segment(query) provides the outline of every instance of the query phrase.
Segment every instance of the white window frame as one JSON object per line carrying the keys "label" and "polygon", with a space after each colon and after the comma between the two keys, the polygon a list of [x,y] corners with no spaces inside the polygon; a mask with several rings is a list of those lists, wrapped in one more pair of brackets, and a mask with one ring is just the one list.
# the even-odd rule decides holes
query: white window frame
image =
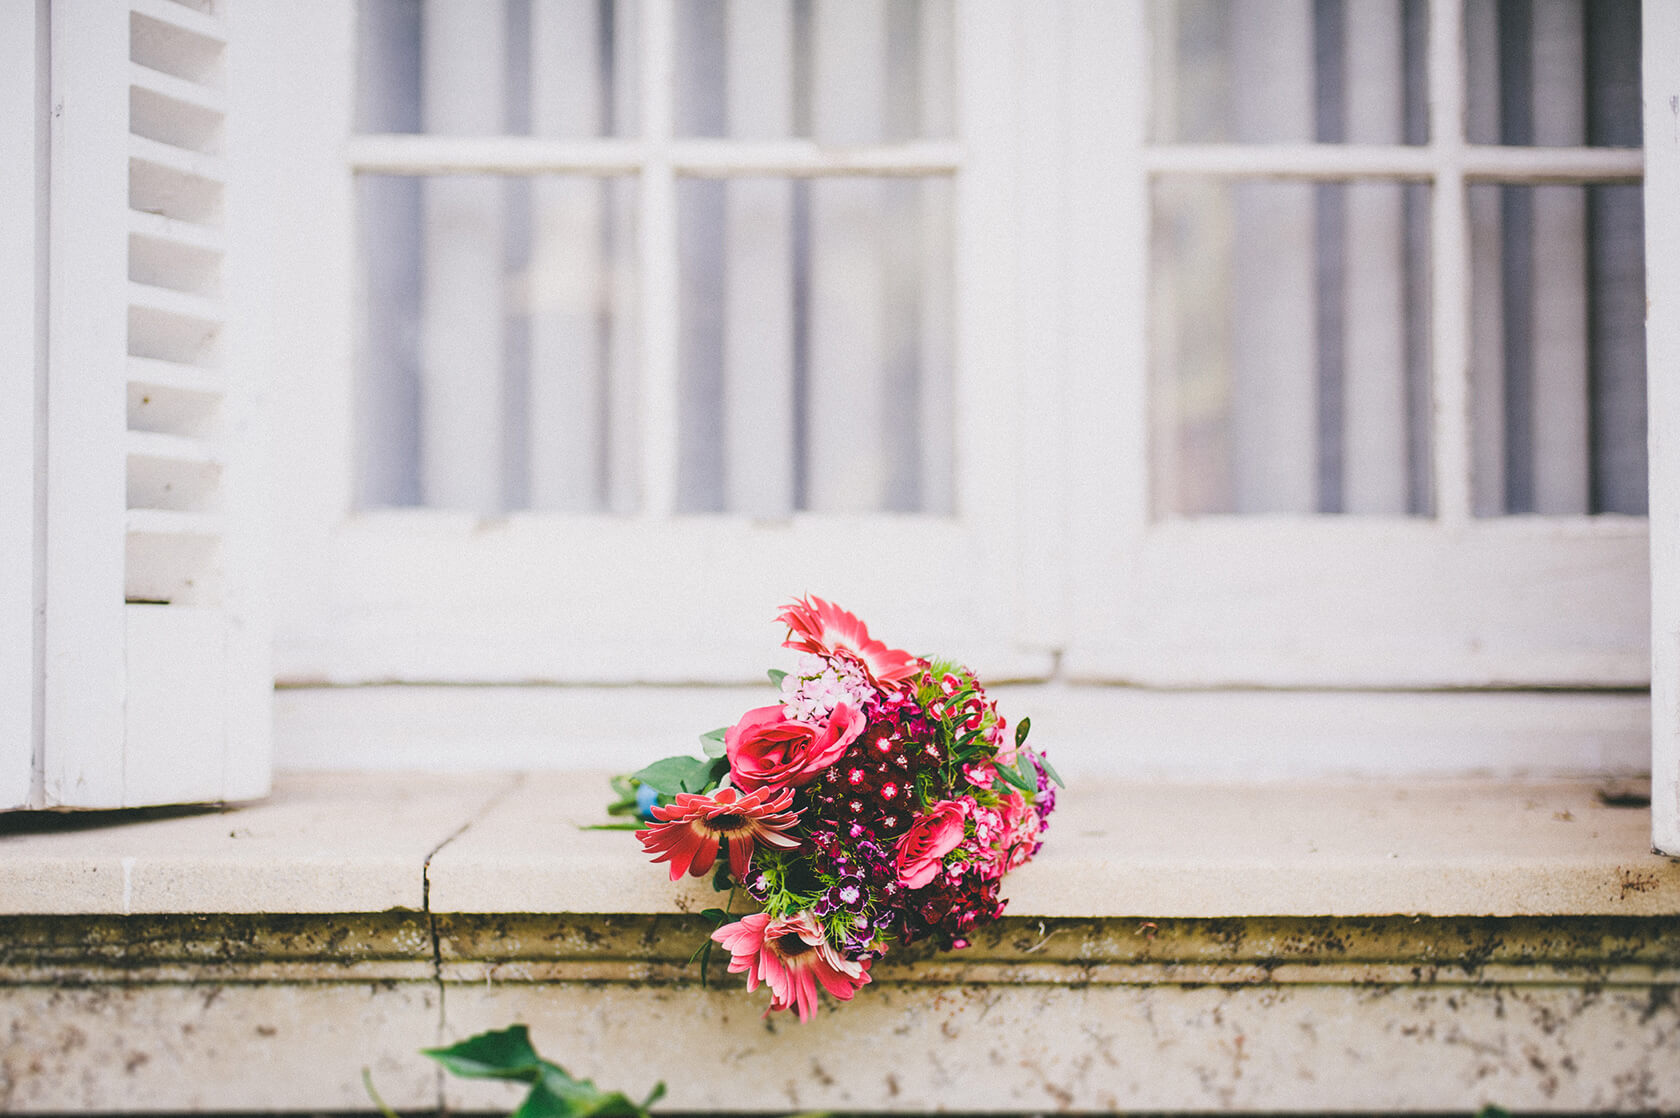
{"label": "white window frame", "polygon": [[[959,64],[959,140],[837,150],[802,141],[755,143],[672,139],[669,100],[674,0],[643,0],[643,135],[635,139],[552,142],[534,138],[350,137],[354,10],[348,2],[300,12],[277,49],[299,60],[332,59],[327,86],[285,107],[292,124],[282,136],[295,188],[288,220],[317,233],[290,255],[280,365],[286,372],[282,531],[290,589],[282,594],[277,659],[283,682],[739,682],[763,656],[766,626],[781,600],[808,591],[846,603],[909,645],[961,648],[977,665],[1003,678],[1043,678],[1052,666],[1046,642],[1016,610],[1015,572],[1024,535],[1016,503],[1019,458],[1012,308],[1015,240],[1012,82],[1009,68]],[[354,172],[633,173],[639,177],[642,434],[640,513],[630,516],[516,514],[491,520],[438,510],[352,511],[351,385],[356,329],[351,189]],[[955,180],[957,291],[955,516],[797,514],[780,522],[674,514],[676,406],[674,182],[682,174],[950,174]],[[958,5],[958,59],[1008,58],[1014,11],[998,0]]]}
{"label": "white window frame", "polygon": [[1650,508],[1652,591],[1652,820],[1654,848],[1680,857],[1680,378],[1673,373],[1680,364],[1680,129],[1680,7],[1655,0],[1643,4],[1643,70],[1647,157],[1646,228],[1650,450]]}
{"label": "white window frame", "polygon": [[[1069,308],[1072,421],[1065,446],[1104,450],[1071,463],[1065,474],[1088,482],[1069,522],[1074,594],[1064,668],[1073,679],[1163,686],[1408,687],[1644,687],[1649,678],[1646,520],[1625,516],[1476,518],[1471,515],[1469,230],[1465,186],[1478,182],[1638,182],[1644,160],[1637,150],[1482,147],[1463,142],[1466,88],[1462,0],[1432,0],[1429,19],[1430,144],[1426,145],[1154,145],[1146,139],[1150,63],[1145,5],[1075,5],[1067,10],[1084,26],[1071,37],[1075,85],[1104,110],[1073,116],[1071,146],[1098,155],[1103,167],[1068,201],[1070,250],[1083,255],[1069,289],[1086,295]],[[1149,360],[1144,332],[1126,325],[1148,321],[1148,183],[1153,176],[1182,173],[1287,180],[1384,180],[1432,182],[1434,517],[1159,516],[1150,504]]]}
{"label": "white window frame", "polygon": [[[770,608],[785,595],[809,590],[851,604],[902,645],[958,651],[993,678],[1046,679],[1058,651],[1062,681],[1204,688],[1250,685],[1297,688],[1643,687],[1650,678],[1645,570],[1652,539],[1642,518],[1612,517],[1470,517],[1466,182],[1627,181],[1641,173],[1638,151],[1477,148],[1459,141],[1464,95],[1461,4],[1436,0],[1431,26],[1432,145],[1424,149],[1351,145],[1233,149],[1154,146],[1147,141],[1150,87],[1146,5],[1061,1],[1028,7],[992,0],[958,0],[959,137],[956,143],[840,154],[799,143],[729,148],[704,141],[352,138],[350,127],[355,14],[348,2],[321,5],[277,23],[272,51],[326,80],[275,107],[275,149],[289,170],[277,222],[291,233],[277,295],[286,312],[275,339],[281,440],[279,680],[284,683],[744,683],[764,657]],[[352,375],[356,337],[353,171],[612,171],[647,175],[656,200],[680,170],[821,172],[839,159],[855,170],[952,170],[959,184],[959,514],[956,518],[794,516],[785,522],[671,515],[672,317],[646,331],[644,383],[663,395],[654,426],[666,433],[639,516],[516,515],[494,519],[426,510],[352,512]],[[1150,506],[1148,283],[1150,176],[1188,171],[1295,178],[1433,180],[1436,518],[1157,517]],[[647,222],[641,297],[669,304],[676,265]],[[651,0],[649,24],[669,26],[670,0]]]}

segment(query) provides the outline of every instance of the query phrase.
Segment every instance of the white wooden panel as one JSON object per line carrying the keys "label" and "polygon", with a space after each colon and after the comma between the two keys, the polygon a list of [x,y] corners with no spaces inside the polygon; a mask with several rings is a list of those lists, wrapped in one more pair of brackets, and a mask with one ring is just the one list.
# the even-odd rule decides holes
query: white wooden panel
{"label": "white wooden panel", "polygon": [[1106,590],[1121,606],[1105,617],[1105,632],[1065,654],[1063,668],[1074,680],[1114,680],[1159,686],[1511,686],[1540,682],[1565,686],[1643,687],[1648,679],[1648,605],[1635,588],[1647,577],[1647,537],[1643,521],[1630,518],[1570,519],[1507,518],[1451,533],[1426,520],[1282,518],[1166,522],[1150,532],[1136,562]]}
{"label": "white wooden panel", "polygon": [[[1194,691],[1055,684],[993,686],[987,688],[1008,718],[1029,714],[1059,770],[1082,788],[1084,777],[1186,778],[1246,784],[1307,776],[1571,775],[1592,778],[1641,775],[1649,761],[1650,702],[1646,695],[1519,692],[1404,692]],[[277,765],[283,770],[565,770],[626,771],[693,738],[696,726],[725,726],[772,695],[763,681],[740,687],[384,687],[288,689],[277,696]]]}
{"label": "white wooden panel", "polygon": [[[424,262],[421,360],[422,500],[430,506],[493,513],[502,509],[502,455],[504,339],[503,188],[493,180],[442,178],[426,182],[424,201]],[[426,0],[423,72],[426,129],[438,133],[494,134],[504,127],[505,11],[501,5],[485,5],[465,0]]]}
{"label": "white wooden panel", "polygon": [[1068,87],[1065,150],[1080,155],[1066,166],[1066,220],[1057,253],[1071,281],[1063,288],[1066,358],[1063,379],[1068,417],[1065,472],[1054,480],[1065,485],[1068,580],[1064,620],[1068,652],[1109,641],[1119,608],[1110,588],[1133,577],[1132,551],[1150,523],[1150,421],[1147,335],[1140,325],[1147,322],[1151,297],[1148,180],[1143,169],[1150,81],[1143,5],[1067,5],[1064,18]]}
{"label": "white wooden panel", "polygon": [[[528,417],[532,508],[590,512],[600,507],[604,480],[605,367],[602,328],[606,200],[599,180],[562,180],[544,177],[531,183],[534,241],[527,288],[531,318],[531,379]],[[603,109],[603,77],[593,57],[580,58],[579,44],[594,44],[600,35],[599,5],[578,0],[545,0],[531,9],[531,108],[533,136],[585,137],[597,132]]]}
{"label": "white wooden panel", "polygon": [[123,631],[128,682],[123,780],[125,804],[179,803],[222,799],[226,734],[224,707],[233,697],[227,692],[226,617],[220,609],[134,604],[125,606]]}
{"label": "white wooden panel", "polygon": [[0,616],[0,746],[0,810],[27,805],[31,795],[37,743],[37,576],[39,569],[37,522],[37,430],[43,414],[44,334],[42,330],[45,251],[46,122],[46,3],[15,3],[0,8],[0,104],[11,107],[0,118],[0,151],[12,153],[0,163],[0,201],[10,216],[0,224],[0,380],[8,405],[0,409],[0,525]]}
{"label": "white wooden panel", "polygon": [[[1353,183],[1345,187],[1343,390],[1344,394],[1343,509],[1352,514],[1403,514],[1407,508],[1406,307],[1404,261],[1404,188],[1388,183]],[[1399,0],[1350,9],[1346,49],[1346,140],[1357,143],[1397,144],[1403,141],[1402,24]]]}
{"label": "white wooden panel", "polygon": [[[1010,439],[1020,453],[1019,507],[1033,510],[1035,529],[1014,534],[1018,569],[1023,633],[1051,648],[1060,644],[1068,583],[1066,521],[1069,481],[1083,472],[1079,455],[1064,433],[1075,410],[1064,399],[1075,383],[1068,375],[1069,294],[1060,281],[1070,217],[1063,202],[1068,186],[1064,155],[1071,140],[1068,76],[1063,54],[1069,20],[1068,5],[1058,0],[1031,10],[1013,9],[1015,141],[1022,160],[1014,184],[1015,196],[1039,198],[1040,203],[1017,211],[1017,248],[1013,297],[1018,317],[1016,347],[1010,358],[1019,378],[1012,397],[1017,401]],[[923,393],[930,457],[940,444],[934,426],[940,416],[934,391]],[[927,475],[930,492],[939,492],[940,479],[935,458]],[[938,266],[930,255],[927,266],[934,284]],[[937,290],[930,292],[929,305],[938,305]]]}
{"label": "white wooden panel", "polygon": [[[1586,190],[1571,186],[1541,186],[1533,189],[1533,308],[1535,365],[1532,372],[1534,511],[1541,514],[1583,514],[1589,511],[1590,452]],[[1534,143],[1543,147],[1579,146],[1586,141],[1583,6],[1570,0],[1537,0],[1533,8],[1533,49]]]}
{"label": "white wooden panel", "polygon": [[279,234],[280,197],[292,187],[293,164],[274,145],[272,119],[290,109],[288,77],[276,64],[273,47],[292,14],[281,6],[245,3],[230,6],[226,13],[228,41],[226,152],[229,167],[226,205],[228,225],[223,285],[229,331],[225,365],[230,384],[221,419],[228,445],[222,482],[224,510],[221,555],[226,577],[222,591],[222,736],[219,799],[240,802],[268,795],[272,780],[273,686],[273,474],[277,461],[272,438],[276,335],[274,319],[279,263],[293,249]]}
{"label": "white wooden panel", "polygon": [[129,42],[128,7],[113,0],[53,5],[51,181],[47,462],[46,619],[44,681],[45,803],[92,807],[123,807],[124,677],[124,607],[125,337],[128,149],[127,114]]}
{"label": "white wooden panel", "polygon": [[274,461],[288,464],[272,476],[274,507],[270,570],[275,606],[275,656],[294,673],[300,669],[297,648],[301,635],[331,625],[338,604],[325,588],[332,584],[330,532],[352,509],[355,454],[354,342],[359,316],[353,183],[342,153],[352,120],[355,9],[332,0],[293,5],[287,19],[278,21],[267,47],[272,63],[283,72],[315,73],[319,97],[297,99],[290,110],[267,122],[269,149],[287,165],[286,189],[277,193],[270,213],[286,252],[275,255],[272,357],[274,376],[270,401],[274,422]]}
{"label": "white wooden panel", "polygon": [[[811,228],[808,506],[822,512],[857,512],[881,508],[888,481],[885,403],[886,338],[885,303],[886,269],[881,184],[867,181],[819,180],[811,185]],[[813,134],[819,142],[838,145],[879,141],[885,121],[887,22],[884,0],[816,0],[814,7],[812,102]]]}
{"label": "white wooden panel", "polygon": [[1654,847],[1665,853],[1680,856],[1680,378],[1662,373],[1680,362],[1680,198],[1680,6],[1656,0],[1643,4],[1643,74],[1647,173],[1645,214],[1648,365],[1649,370],[1651,583],[1652,591],[1652,819]]}
{"label": "white wooden panel", "polygon": [[[951,192],[941,182],[921,191],[918,219],[920,231],[921,336],[919,346],[919,426],[921,511],[931,515],[950,515],[956,508],[957,495],[955,435],[957,420],[955,409],[956,270],[952,237],[956,213]],[[954,32],[956,18],[953,0],[922,0],[920,15],[921,134],[932,136],[952,135],[957,127],[952,109],[956,87]],[[1059,27],[1056,8],[1047,8],[1031,22]],[[1052,65],[1053,80],[1060,77],[1060,65]],[[1041,118],[1034,126],[1054,132]]]}
{"label": "white wooden panel", "polygon": [[[793,183],[784,179],[735,179],[726,184],[724,248],[724,436],[727,509],[755,516],[787,515],[794,507],[794,370]],[[744,140],[777,140],[793,134],[793,34],[791,6],[784,0],[730,0],[726,13],[727,135]]]}
{"label": "white wooden panel", "polygon": [[[1231,436],[1236,509],[1242,513],[1309,512],[1317,510],[1317,392],[1314,194],[1310,185],[1237,184],[1232,188],[1233,236],[1231,285]],[[1253,143],[1309,140],[1314,126],[1313,11],[1310,0],[1286,0],[1272,5],[1235,5],[1231,10],[1233,116],[1238,140]]]}

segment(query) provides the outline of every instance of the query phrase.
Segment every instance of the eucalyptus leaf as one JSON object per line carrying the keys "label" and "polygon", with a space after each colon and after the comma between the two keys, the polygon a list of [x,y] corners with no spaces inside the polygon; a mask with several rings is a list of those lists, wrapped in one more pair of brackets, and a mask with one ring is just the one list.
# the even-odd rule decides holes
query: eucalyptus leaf
{"label": "eucalyptus leaf", "polygon": [[782,688],[783,682],[789,673],[779,669],[769,669],[767,674],[772,685],[778,689]]}
{"label": "eucalyptus leaf", "polygon": [[1066,788],[1066,784],[1052,764],[1044,754],[1035,752],[1035,756],[1049,778],[1059,787]]}
{"label": "eucalyptus leaf", "polygon": [[724,727],[703,734],[700,738],[705,756],[709,758],[718,758],[725,754],[726,747],[725,738],[728,728]]}
{"label": "eucalyptus leaf", "polygon": [[1036,781],[1030,783],[1013,767],[1006,765],[999,764],[994,767],[998,775],[1008,783],[1023,791],[1030,792],[1036,792]]}

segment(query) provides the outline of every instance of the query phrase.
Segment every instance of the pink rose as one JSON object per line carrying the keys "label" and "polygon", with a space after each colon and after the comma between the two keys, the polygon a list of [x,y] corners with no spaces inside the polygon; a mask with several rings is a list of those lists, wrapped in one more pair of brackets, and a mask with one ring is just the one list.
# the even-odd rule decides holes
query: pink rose
{"label": "pink rose", "polygon": [[866,728],[864,713],[843,700],[837,703],[822,727],[788,719],[781,704],[749,710],[724,736],[733,784],[745,792],[766,788],[800,787],[835,763]]}
{"label": "pink rose", "polygon": [[964,826],[964,810],[961,802],[946,800],[932,805],[927,814],[920,816],[899,840],[897,846],[898,857],[897,861],[899,881],[910,889],[920,888],[931,882],[938,873],[945,855],[962,843]]}

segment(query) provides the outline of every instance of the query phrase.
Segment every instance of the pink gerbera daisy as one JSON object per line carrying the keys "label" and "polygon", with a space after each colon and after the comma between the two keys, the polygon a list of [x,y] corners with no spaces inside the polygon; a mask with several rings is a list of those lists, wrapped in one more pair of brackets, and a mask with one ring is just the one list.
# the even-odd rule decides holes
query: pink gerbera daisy
{"label": "pink gerbera daisy", "polygon": [[769,1011],[794,1008],[803,1023],[816,1013],[819,984],[838,1000],[850,1001],[857,989],[870,981],[866,962],[846,960],[828,943],[813,914],[807,911],[790,918],[775,919],[764,913],[751,914],[714,932],[711,938],[732,952],[729,972],[746,973],[749,992],[763,982],[773,993]]}
{"label": "pink gerbera daisy", "polygon": [[866,625],[853,614],[821,598],[810,596],[786,604],[777,618],[788,626],[790,633],[783,647],[820,655],[851,654],[878,684],[890,684],[902,682],[914,676],[923,665],[919,659],[902,650],[890,649],[881,641],[871,638]]}
{"label": "pink gerbera daisy", "polygon": [[759,789],[743,796],[734,788],[724,788],[711,795],[678,793],[673,804],[653,806],[651,813],[659,823],[636,833],[648,853],[658,853],[653,862],[669,861],[671,880],[676,881],[686,872],[699,877],[713,869],[721,842],[726,845],[731,871],[737,880],[744,880],[750,869],[755,843],[782,849],[796,849],[800,841],[784,833],[796,825],[799,812],[789,810],[795,794],[791,789]]}

